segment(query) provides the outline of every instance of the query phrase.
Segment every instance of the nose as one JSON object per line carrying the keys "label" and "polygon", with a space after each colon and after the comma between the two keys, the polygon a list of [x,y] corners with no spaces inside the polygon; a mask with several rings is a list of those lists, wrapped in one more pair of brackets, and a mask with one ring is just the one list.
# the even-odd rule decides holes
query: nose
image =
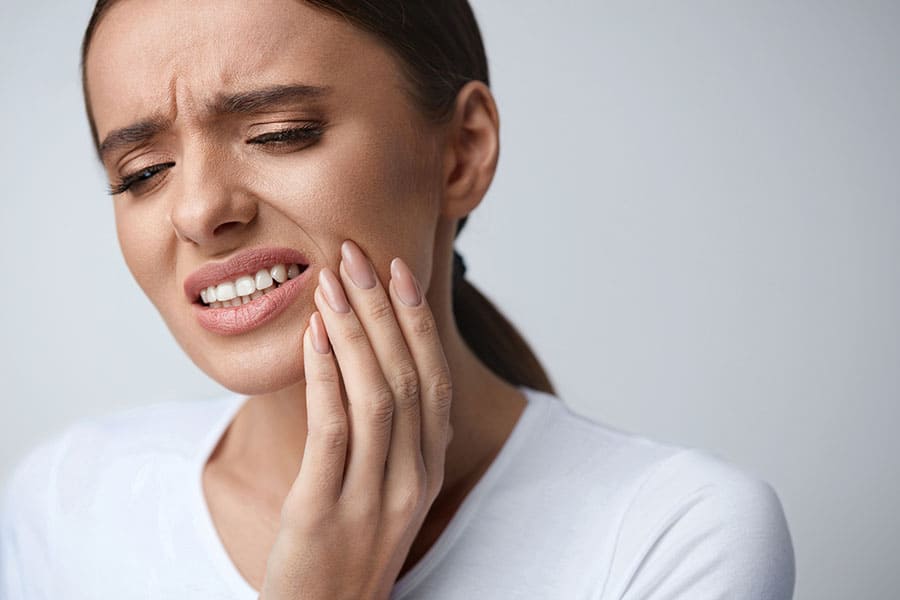
{"label": "nose", "polygon": [[235,238],[239,237],[254,220],[258,212],[258,200],[250,191],[237,183],[238,179],[229,169],[230,162],[226,157],[205,156],[198,153],[190,157],[185,156],[181,162],[180,177],[181,184],[171,207],[169,217],[177,237],[181,241],[195,245],[211,247],[212,251],[233,247]]}

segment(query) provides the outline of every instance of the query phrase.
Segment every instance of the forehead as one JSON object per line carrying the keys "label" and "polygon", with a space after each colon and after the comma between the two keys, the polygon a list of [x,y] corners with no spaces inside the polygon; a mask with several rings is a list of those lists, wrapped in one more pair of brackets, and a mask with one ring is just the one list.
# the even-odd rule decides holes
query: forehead
{"label": "forehead", "polygon": [[119,0],[103,17],[94,34],[85,67],[91,107],[100,139],[110,130],[163,111],[173,117],[201,109],[223,93],[281,83],[302,83],[332,88],[336,97],[346,97],[342,91],[365,97],[400,87],[400,76],[390,53],[372,36],[338,16],[296,0]]}

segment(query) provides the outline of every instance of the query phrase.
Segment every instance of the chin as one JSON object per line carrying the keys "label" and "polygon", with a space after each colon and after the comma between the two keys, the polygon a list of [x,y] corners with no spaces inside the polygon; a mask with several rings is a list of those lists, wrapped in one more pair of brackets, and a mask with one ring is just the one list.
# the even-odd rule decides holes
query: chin
{"label": "chin", "polygon": [[272,393],[304,381],[304,367],[302,347],[302,329],[281,327],[272,322],[272,328],[267,331],[259,331],[257,335],[228,337],[186,336],[189,340],[182,339],[180,335],[175,335],[176,340],[194,364],[215,381],[230,391],[248,396]]}
{"label": "chin", "polygon": [[301,382],[304,378],[304,368],[302,354],[295,352],[267,352],[268,348],[255,351],[222,355],[207,355],[203,357],[203,365],[198,361],[194,361],[204,372],[219,384],[233,392],[249,396],[273,393]]}

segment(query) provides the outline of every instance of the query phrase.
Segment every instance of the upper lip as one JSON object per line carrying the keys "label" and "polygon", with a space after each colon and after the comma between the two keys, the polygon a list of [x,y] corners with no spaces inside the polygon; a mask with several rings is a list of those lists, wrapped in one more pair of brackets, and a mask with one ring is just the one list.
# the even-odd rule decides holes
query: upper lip
{"label": "upper lip", "polygon": [[268,268],[277,264],[298,264],[302,266],[310,264],[306,256],[301,252],[291,248],[283,247],[263,247],[244,250],[224,261],[215,263],[207,263],[189,275],[184,282],[184,292],[192,302],[198,299],[201,291],[206,288],[227,281],[233,280],[242,275],[252,275],[264,268]]}

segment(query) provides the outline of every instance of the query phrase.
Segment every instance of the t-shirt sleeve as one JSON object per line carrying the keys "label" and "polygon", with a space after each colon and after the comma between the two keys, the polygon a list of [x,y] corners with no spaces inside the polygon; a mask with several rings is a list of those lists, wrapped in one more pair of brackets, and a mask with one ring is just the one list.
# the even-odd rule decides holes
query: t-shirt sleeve
{"label": "t-shirt sleeve", "polygon": [[2,499],[0,506],[0,597],[4,600],[49,600],[55,596],[49,587],[52,583],[52,543],[48,534],[52,530],[50,508],[51,483],[59,450],[58,445],[52,441],[46,441],[31,449],[17,465],[4,483]]}
{"label": "t-shirt sleeve", "polygon": [[710,454],[694,449],[684,449],[658,464],[645,479],[633,498],[621,523],[616,553],[602,598],[621,600],[727,599],[732,600],[790,600],[793,596],[795,573],[793,546],[781,502],[771,485]]}

